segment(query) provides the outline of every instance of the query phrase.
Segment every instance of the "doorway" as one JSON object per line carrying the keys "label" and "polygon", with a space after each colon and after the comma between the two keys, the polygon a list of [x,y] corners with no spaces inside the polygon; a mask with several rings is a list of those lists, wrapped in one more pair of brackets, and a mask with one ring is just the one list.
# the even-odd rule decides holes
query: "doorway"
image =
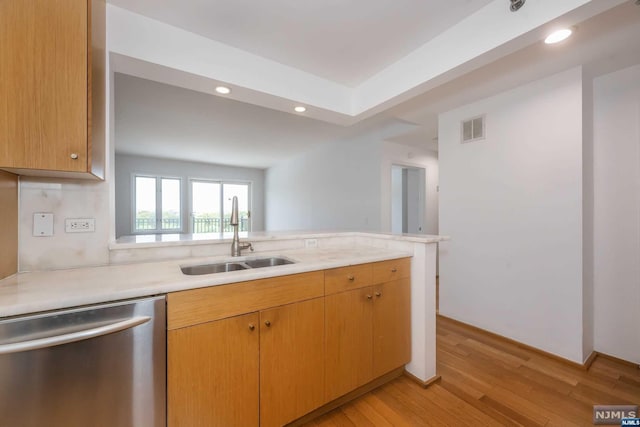
{"label": "doorway", "polygon": [[392,165],[391,172],[391,177],[392,195],[391,200],[392,204],[391,211],[391,231],[394,233],[425,234],[426,188],[425,190],[426,173],[424,168],[413,167],[401,165]]}

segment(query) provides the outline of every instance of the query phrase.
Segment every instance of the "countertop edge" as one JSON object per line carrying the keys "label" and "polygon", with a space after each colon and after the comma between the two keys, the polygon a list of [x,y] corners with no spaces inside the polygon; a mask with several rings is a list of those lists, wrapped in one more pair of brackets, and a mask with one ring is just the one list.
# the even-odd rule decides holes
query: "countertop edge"
{"label": "countertop edge", "polygon": [[[139,298],[149,297],[178,291],[230,284],[279,276],[283,276],[365,263],[382,261],[413,256],[410,252],[358,247],[359,252],[339,256],[345,249],[319,250],[298,250],[277,252],[296,261],[294,264],[199,276],[188,276],[178,273],[180,265],[194,264],[202,261],[211,262],[221,261],[224,257],[209,257],[202,259],[191,258],[165,261],[91,267],[45,272],[19,273],[0,281],[0,320],[13,317],[50,311],[68,309],[89,305]],[[160,277],[136,281],[135,275],[154,274],[161,276],[164,271],[171,272],[164,278]],[[86,286],[89,277],[100,277],[96,284]],[[120,284],[112,284],[111,280],[124,282]],[[321,259],[308,261],[317,255]]]}

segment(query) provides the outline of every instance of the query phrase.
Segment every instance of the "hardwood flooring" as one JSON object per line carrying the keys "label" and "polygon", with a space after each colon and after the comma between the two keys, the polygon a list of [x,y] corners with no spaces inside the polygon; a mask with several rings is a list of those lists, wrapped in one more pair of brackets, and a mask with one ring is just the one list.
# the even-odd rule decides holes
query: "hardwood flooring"
{"label": "hardwood flooring", "polygon": [[593,404],[640,404],[640,369],[636,366],[598,356],[588,371],[583,370],[439,317],[437,321],[437,368],[442,380],[426,389],[403,376],[307,424],[311,426],[443,426],[592,426]]}

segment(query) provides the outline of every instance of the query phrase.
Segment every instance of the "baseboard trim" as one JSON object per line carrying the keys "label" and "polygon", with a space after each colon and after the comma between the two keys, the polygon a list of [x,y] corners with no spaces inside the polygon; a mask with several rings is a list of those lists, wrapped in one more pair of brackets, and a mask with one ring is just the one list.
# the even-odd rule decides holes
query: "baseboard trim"
{"label": "baseboard trim", "polygon": [[326,404],[304,416],[286,425],[288,427],[301,426],[353,400],[403,375],[404,367],[400,367],[352,391],[347,394],[336,399]]}
{"label": "baseboard trim", "polygon": [[[592,353],[585,363],[579,363],[554,354],[515,340],[503,336],[452,318],[445,316],[441,314],[437,314],[437,317],[443,320],[477,332],[505,342],[511,344],[518,346],[522,348],[552,359],[569,366],[586,371],[591,364],[595,358]],[[586,365],[588,361],[590,365]]]}
{"label": "baseboard trim", "polygon": [[595,351],[591,354],[593,355],[595,353],[595,357],[600,357],[628,366],[638,369],[640,369],[640,364],[623,359],[603,353]]}
{"label": "baseboard trim", "polygon": [[592,351],[588,358],[585,360],[583,364],[586,370],[590,369],[591,366],[596,359],[598,355],[599,354],[595,351]]}
{"label": "baseboard trim", "polygon": [[418,384],[422,387],[424,388],[428,388],[432,384],[440,382],[442,376],[438,375],[437,375],[428,380],[422,380],[409,372],[406,370],[404,370],[404,375],[414,382]]}

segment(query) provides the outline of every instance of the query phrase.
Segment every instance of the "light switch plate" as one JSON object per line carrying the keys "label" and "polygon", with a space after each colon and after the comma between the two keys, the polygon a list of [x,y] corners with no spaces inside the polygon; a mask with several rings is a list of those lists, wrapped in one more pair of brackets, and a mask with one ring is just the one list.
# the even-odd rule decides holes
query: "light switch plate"
{"label": "light switch plate", "polygon": [[33,218],[33,236],[38,237],[42,237],[53,236],[53,225],[54,217],[53,213],[34,213]]}

